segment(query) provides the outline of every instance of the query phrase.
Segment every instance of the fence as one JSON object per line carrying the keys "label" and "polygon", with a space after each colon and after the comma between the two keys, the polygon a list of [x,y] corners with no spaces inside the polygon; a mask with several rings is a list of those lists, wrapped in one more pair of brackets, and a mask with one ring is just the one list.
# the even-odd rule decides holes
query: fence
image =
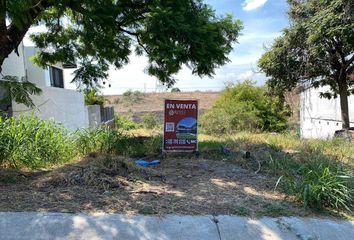
{"label": "fence", "polygon": [[89,105],[88,107],[87,105],[88,113],[89,127],[94,127],[100,125],[106,125],[110,127],[114,127],[115,120],[114,115],[114,108],[112,107],[105,107],[98,105]]}

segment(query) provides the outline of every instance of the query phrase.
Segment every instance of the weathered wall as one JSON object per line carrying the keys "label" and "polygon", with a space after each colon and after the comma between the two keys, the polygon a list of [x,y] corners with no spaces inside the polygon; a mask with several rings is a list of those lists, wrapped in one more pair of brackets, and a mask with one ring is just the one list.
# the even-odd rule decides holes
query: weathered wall
{"label": "weathered wall", "polygon": [[[310,88],[301,93],[300,102],[300,118],[301,136],[304,138],[314,138],[329,139],[333,137],[336,130],[340,130],[342,128],[341,117],[341,110],[340,105],[339,98],[330,100],[318,97],[320,92],[324,92],[329,89],[324,87],[318,89]],[[354,95],[349,98],[349,113],[350,117],[351,127],[354,127]]]}
{"label": "weathered wall", "polygon": [[25,106],[14,102],[12,103],[13,115],[18,116],[21,114],[30,115],[33,113],[43,119],[51,119],[57,122],[61,123],[66,127],[73,130],[80,128],[84,128],[88,127],[88,115],[86,106],[84,104],[84,98],[82,93],[72,90],[63,89],[59,88],[47,87],[42,87],[43,93],[39,96],[32,96],[33,101],[37,107],[34,109],[29,109]]}

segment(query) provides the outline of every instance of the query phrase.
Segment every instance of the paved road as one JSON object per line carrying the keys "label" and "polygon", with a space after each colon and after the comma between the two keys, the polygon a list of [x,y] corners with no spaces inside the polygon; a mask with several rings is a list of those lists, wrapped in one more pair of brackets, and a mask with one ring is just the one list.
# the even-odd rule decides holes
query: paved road
{"label": "paved road", "polygon": [[164,217],[144,216],[140,215],[134,216],[128,216],[116,214],[112,215],[94,215],[54,213],[8,213],[4,212],[0,214],[0,240],[15,239],[29,239],[33,240],[42,239],[85,240],[106,239],[117,239],[128,240],[132,239],[145,240],[165,240],[170,239],[177,240],[181,239],[186,240],[235,240],[271,239],[274,240],[280,239],[311,240],[324,239],[333,240],[345,240],[354,239],[354,221],[338,221],[322,219],[297,218],[293,217],[250,219],[242,217],[232,216],[186,216],[168,215]]}

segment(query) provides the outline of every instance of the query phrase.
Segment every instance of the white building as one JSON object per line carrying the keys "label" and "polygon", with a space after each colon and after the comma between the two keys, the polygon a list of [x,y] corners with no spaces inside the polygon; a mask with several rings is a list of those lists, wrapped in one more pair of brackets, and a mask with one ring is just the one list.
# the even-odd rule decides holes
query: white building
{"label": "white building", "polygon": [[[302,92],[300,96],[300,125],[301,137],[306,138],[310,138],[331,139],[334,135],[335,131],[342,129],[341,112],[340,101],[339,96],[337,99],[333,99],[329,100],[324,98],[319,97],[320,92],[325,92],[330,88],[324,87],[316,89],[309,88]],[[350,126],[354,128],[354,96],[350,96],[348,100],[349,102],[349,108]]]}
{"label": "white building", "polygon": [[35,108],[30,109],[23,105],[13,101],[7,104],[1,104],[0,107],[2,111],[6,111],[13,116],[18,116],[22,114],[27,115],[34,114],[44,119],[52,119],[70,129],[84,128],[89,126],[88,111],[84,103],[84,97],[82,93],[74,90],[65,89],[63,67],[59,65],[51,66],[46,69],[39,68],[31,62],[30,59],[36,52],[35,47],[26,47],[21,43],[18,48],[19,56],[13,52],[4,62],[2,69],[2,75],[16,76],[20,78],[25,77],[29,81],[35,84],[42,89],[42,94],[38,96],[32,96],[31,98],[36,106]]}

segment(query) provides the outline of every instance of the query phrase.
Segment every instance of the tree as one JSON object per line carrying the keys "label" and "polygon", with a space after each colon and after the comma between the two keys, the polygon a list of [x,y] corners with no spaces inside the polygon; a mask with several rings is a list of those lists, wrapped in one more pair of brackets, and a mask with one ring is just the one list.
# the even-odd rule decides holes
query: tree
{"label": "tree", "polygon": [[149,74],[155,76],[162,82],[169,86],[175,83],[173,76],[180,70],[184,63],[191,69],[193,74],[201,76],[213,76],[214,69],[229,61],[227,55],[236,41],[243,24],[238,20],[234,20],[232,16],[217,17],[214,11],[200,0],[67,0],[0,0],[0,67],[4,60],[13,50],[17,51],[18,46],[31,26],[40,25],[45,25],[48,31],[31,35],[31,39],[41,51],[34,58],[35,63],[43,67],[58,62],[70,63],[79,62],[79,67],[75,81],[89,86],[93,86],[106,78],[109,67],[112,64],[118,69],[129,62],[129,56],[134,49],[137,55],[146,54],[149,61],[147,68]]}
{"label": "tree", "polygon": [[179,88],[175,87],[171,89],[171,92],[181,92],[181,90]]}
{"label": "tree", "polygon": [[288,13],[290,20],[290,27],[284,29],[282,37],[277,38],[269,50],[263,55],[259,61],[259,68],[272,78],[267,81],[273,90],[280,91],[290,90],[301,84],[307,83],[311,87],[329,86],[331,91],[323,92],[319,96],[330,98],[339,96],[342,116],[342,125],[343,129],[349,129],[348,95],[354,94],[354,82],[350,79],[354,69],[354,3],[350,0],[288,0],[290,8]]}

